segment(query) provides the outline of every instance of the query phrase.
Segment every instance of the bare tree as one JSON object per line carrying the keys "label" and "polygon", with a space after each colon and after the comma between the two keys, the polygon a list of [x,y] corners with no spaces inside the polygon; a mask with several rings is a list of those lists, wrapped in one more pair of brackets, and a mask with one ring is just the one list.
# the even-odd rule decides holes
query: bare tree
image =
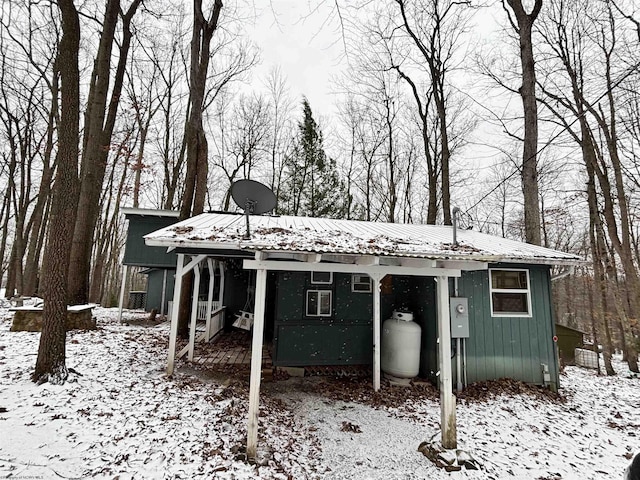
{"label": "bare tree", "polygon": [[[241,95],[233,106],[222,103],[217,110],[221,122],[228,118],[228,125],[220,128],[225,138],[221,141],[227,146],[222,150],[222,154],[214,157],[213,165],[222,170],[228,182],[226,192],[223,198],[222,207],[225,211],[229,209],[231,194],[230,186],[238,178],[250,179],[254,170],[260,166],[266,160],[269,148],[268,142],[271,131],[270,113],[265,99],[257,95],[247,96]],[[226,115],[230,110],[230,115]]]}
{"label": "bare tree", "polygon": [[[450,132],[450,119],[448,115],[448,75],[453,65],[455,52],[459,45],[461,37],[467,28],[469,2],[432,0],[428,2],[411,2],[407,0],[394,0],[399,9],[402,30],[408,35],[419,54],[419,59],[427,63],[429,78],[429,88],[425,94],[420,93],[418,87],[409,74],[400,69],[398,65],[393,65],[405,81],[410,85],[423,125],[423,137],[428,129],[429,111],[429,102],[433,102],[437,120],[441,170],[440,174],[443,218],[446,225],[451,225],[450,163],[451,159]],[[436,223],[432,212],[427,219],[428,223]],[[428,149],[425,145],[425,153],[428,157]]]}
{"label": "bare tree", "polygon": [[208,145],[203,126],[203,114],[205,103],[206,82],[209,68],[211,41],[216,30],[223,5],[221,0],[216,0],[206,18],[202,8],[202,0],[194,0],[193,28],[191,41],[190,62],[189,117],[185,132],[185,140],[187,156],[186,164],[185,189],[180,208],[180,218],[184,219],[193,214],[202,213],[204,209],[208,171]]}
{"label": "bare tree", "polygon": [[[542,7],[542,0],[536,0],[530,12],[527,12],[521,0],[503,0],[503,7],[507,13],[512,27],[518,36],[520,49],[520,56],[522,72],[522,84],[519,90],[523,105],[524,119],[524,133],[521,178],[524,203],[525,238],[528,243],[541,245],[537,160],[538,140],[538,117],[536,95],[536,75],[532,41],[533,25],[539,14]],[[511,10],[507,9],[505,2],[509,5]]]}
{"label": "bare tree", "polygon": [[[70,303],[82,304],[88,302],[91,257],[95,228],[100,215],[99,204],[106,169],[108,153],[115,124],[123,86],[125,70],[132,36],[131,23],[142,0],[133,0],[126,12],[121,9],[120,0],[109,0],[106,4],[98,48],[92,73],[84,120],[82,159],[80,173],[81,187],[78,208],[77,223],[74,230],[71,266],[69,273],[69,297]],[[122,22],[122,37],[119,47],[119,55],[110,94],[112,49],[116,38],[116,31],[119,18]]]}
{"label": "bare tree", "polygon": [[58,5],[62,18],[62,35],[59,52],[56,62],[61,78],[61,117],[57,156],[57,172],[52,191],[52,205],[49,220],[49,235],[45,249],[43,273],[45,288],[43,315],[43,324],[35,370],[32,377],[35,382],[63,383],[68,375],[66,364],[66,322],[68,298],[67,281],[79,189],[77,167],[78,158],[80,101],[78,57],[80,41],[80,27],[78,13],[72,0],[59,0]]}
{"label": "bare tree", "polygon": [[[568,2],[559,2],[550,12],[543,35],[552,50],[555,61],[548,66],[555,73],[562,70],[563,76],[548,76],[543,88],[546,96],[545,105],[574,141],[580,146],[583,160],[589,176],[590,227],[594,232],[591,237],[594,272],[600,285],[604,285],[603,274],[608,276],[607,286],[620,322],[629,369],[638,371],[637,352],[633,339],[632,320],[638,315],[640,304],[636,294],[628,295],[640,288],[637,266],[634,261],[628,201],[622,159],[620,153],[620,138],[617,132],[618,117],[616,92],[620,84],[620,79],[614,79],[614,72],[623,62],[616,62],[618,29],[611,5],[606,3],[601,10],[583,6],[587,11],[578,11]],[[615,257],[619,259],[627,288],[621,289]],[[592,84],[604,87],[604,93],[597,94]],[[622,78],[626,78],[630,72],[622,70]],[[600,60],[596,65],[592,61],[594,56]],[[600,231],[606,230],[608,241]],[[578,128],[572,126],[577,122]]]}

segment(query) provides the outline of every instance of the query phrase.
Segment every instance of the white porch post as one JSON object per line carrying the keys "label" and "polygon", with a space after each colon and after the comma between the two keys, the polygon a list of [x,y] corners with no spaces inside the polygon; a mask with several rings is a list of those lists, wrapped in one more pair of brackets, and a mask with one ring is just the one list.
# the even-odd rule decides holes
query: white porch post
{"label": "white porch post", "polygon": [[457,448],[456,420],[456,398],[452,391],[451,345],[451,341],[449,303],[449,294],[448,277],[439,275],[436,279],[437,286],[436,293],[437,313],[438,335],[439,386],[440,392],[441,414],[442,446],[447,449],[453,449]]}
{"label": "white porch post", "polygon": [[167,281],[168,269],[164,267],[163,272],[163,282],[161,300],[161,304],[160,315],[163,316],[165,315],[166,292],[167,285]]}
{"label": "white porch post", "polygon": [[219,268],[220,274],[220,284],[218,300],[220,308],[224,303],[224,298],[225,276],[225,261],[221,261],[217,263]]}
{"label": "white porch post", "polygon": [[119,300],[119,305],[118,322],[121,323],[122,319],[122,314],[124,298],[128,268],[128,265],[123,265],[123,271]]}
{"label": "white porch post", "polygon": [[207,258],[207,263],[209,274],[209,285],[207,301],[206,316],[206,325],[205,329],[206,333],[206,341],[208,342],[211,337],[211,316],[213,296],[214,289],[215,283],[215,267],[217,267],[217,262],[210,258]]}
{"label": "white porch post", "polygon": [[174,369],[178,324],[178,318],[180,303],[180,299],[184,266],[184,254],[177,254],[177,261],[176,272],[171,319],[170,336],[166,375],[172,375]]}
{"label": "white porch post", "polygon": [[189,362],[193,361],[196,332],[196,327],[198,312],[198,298],[200,286],[200,264],[197,264],[194,268],[194,277],[192,297],[192,301],[190,327],[188,357]]}
{"label": "white porch post", "polygon": [[373,385],[374,391],[379,391],[381,379],[380,370],[381,359],[380,340],[381,323],[380,302],[381,280],[384,275],[377,273],[379,274],[369,274],[372,280],[373,296]]}
{"label": "white porch post", "polygon": [[256,283],[254,317],[251,356],[251,365],[248,420],[247,447],[247,457],[253,460],[256,456],[258,437],[259,397],[261,374],[264,320],[265,312],[267,269],[257,269],[256,274]]}

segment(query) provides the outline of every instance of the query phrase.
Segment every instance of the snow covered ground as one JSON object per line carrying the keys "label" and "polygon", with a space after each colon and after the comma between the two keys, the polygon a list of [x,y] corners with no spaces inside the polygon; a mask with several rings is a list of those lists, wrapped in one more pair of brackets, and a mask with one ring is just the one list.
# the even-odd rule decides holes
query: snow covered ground
{"label": "snow covered ground", "polygon": [[[99,330],[67,334],[67,365],[77,371],[64,386],[34,385],[29,378],[35,364],[39,333],[9,332],[11,313],[0,308],[0,478],[115,478],[317,479],[451,479],[621,479],[633,453],[640,451],[640,379],[630,377],[624,365],[617,361],[618,377],[599,377],[592,371],[569,366],[561,379],[563,401],[545,395],[525,393],[475,394],[458,401],[458,443],[481,463],[482,470],[449,473],[437,468],[417,450],[419,443],[438,436],[439,406],[431,388],[404,390],[399,387],[384,387],[380,395],[373,395],[362,382],[336,382],[315,378],[294,378],[264,383],[261,398],[260,465],[249,465],[243,458],[248,396],[247,381],[181,366],[171,380],[164,376],[168,325],[140,326],[118,324],[116,309],[95,309]],[[138,313],[126,312],[125,318],[145,318]]]}

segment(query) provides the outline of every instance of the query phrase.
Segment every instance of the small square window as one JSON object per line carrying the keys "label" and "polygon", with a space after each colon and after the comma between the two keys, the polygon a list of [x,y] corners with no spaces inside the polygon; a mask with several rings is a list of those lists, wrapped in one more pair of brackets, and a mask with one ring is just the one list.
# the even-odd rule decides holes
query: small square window
{"label": "small square window", "polygon": [[311,272],[311,283],[314,284],[331,284],[333,283],[332,272]]}
{"label": "small square window", "polygon": [[372,292],[372,284],[371,279],[368,275],[360,274],[352,274],[352,292],[368,293]]}
{"label": "small square window", "polygon": [[493,316],[531,317],[531,296],[528,270],[522,270],[512,269],[504,270],[490,269],[490,282],[491,312]]}
{"label": "small square window", "polygon": [[309,290],[307,293],[306,315],[314,317],[327,317],[331,316],[332,308],[332,290]]}

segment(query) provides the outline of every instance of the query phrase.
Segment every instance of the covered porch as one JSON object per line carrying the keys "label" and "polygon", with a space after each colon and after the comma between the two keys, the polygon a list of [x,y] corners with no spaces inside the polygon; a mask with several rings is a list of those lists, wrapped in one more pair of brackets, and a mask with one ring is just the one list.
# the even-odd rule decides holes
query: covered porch
{"label": "covered porch", "polygon": [[199,269],[206,263],[212,268],[213,258],[206,254],[178,250],[178,258],[170,336],[167,374],[173,374],[176,358],[186,353],[190,362],[199,365],[250,364],[250,382],[247,454],[249,458],[255,457],[258,440],[258,421],[260,385],[263,369],[272,367],[269,351],[264,342],[265,316],[268,273],[273,272],[323,272],[366,275],[371,279],[373,311],[371,324],[373,341],[372,376],[372,387],[376,392],[381,386],[381,286],[383,277],[397,275],[415,277],[427,277],[435,280],[435,306],[437,321],[438,382],[441,396],[442,431],[443,444],[455,449],[456,442],[455,421],[455,397],[452,390],[451,339],[449,309],[449,280],[460,277],[463,269],[487,269],[487,263],[455,261],[441,261],[412,258],[399,258],[364,255],[306,254],[258,251],[253,254],[253,258],[245,258],[242,263],[243,270],[255,272],[255,285],[254,320],[251,336],[251,352],[262,352],[262,355],[251,355],[249,351],[236,347],[230,350],[215,342],[209,345],[206,327],[204,333],[198,334],[195,299],[190,325],[190,337],[186,345],[179,350],[177,337],[178,323],[178,308],[183,276],[194,271],[194,291],[198,291]]}

